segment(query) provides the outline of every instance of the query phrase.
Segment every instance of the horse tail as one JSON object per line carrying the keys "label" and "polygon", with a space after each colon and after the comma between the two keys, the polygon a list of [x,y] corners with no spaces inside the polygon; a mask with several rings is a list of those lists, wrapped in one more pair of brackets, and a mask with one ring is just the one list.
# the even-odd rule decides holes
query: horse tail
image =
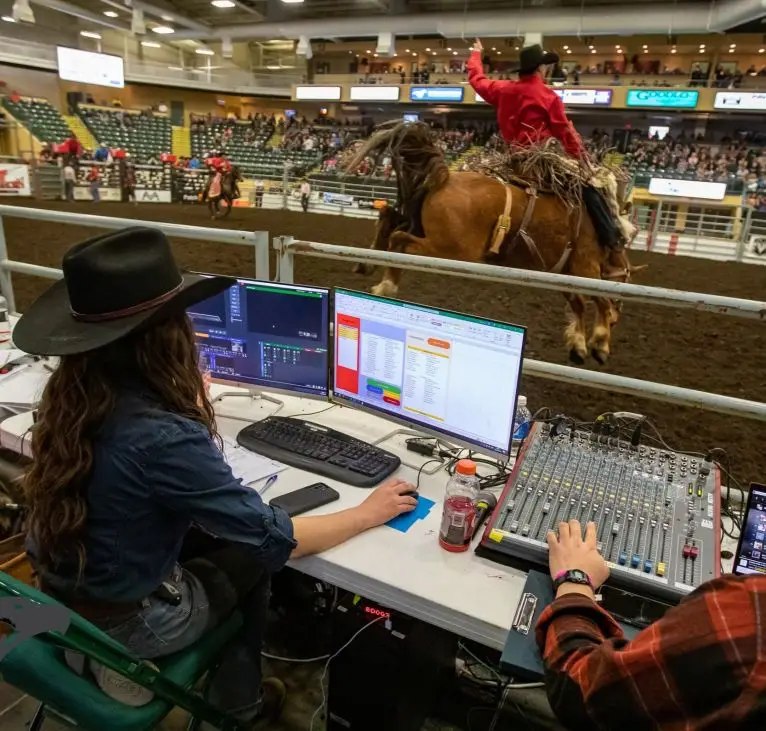
{"label": "horse tail", "polygon": [[397,191],[396,209],[404,218],[408,231],[417,232],[420,228],[420,211],[426,195],[434,192],[444,186],[449,178],[449,169],[442,152],[433,141],[430,128],[424,123],[395,122],[379,126],[373,135],[350,152],[350,159],[342,165],[347,171],[354,172],[367,157],[371,158],[376,167],[384,156],[390,157],[393,169],[396,173]]}

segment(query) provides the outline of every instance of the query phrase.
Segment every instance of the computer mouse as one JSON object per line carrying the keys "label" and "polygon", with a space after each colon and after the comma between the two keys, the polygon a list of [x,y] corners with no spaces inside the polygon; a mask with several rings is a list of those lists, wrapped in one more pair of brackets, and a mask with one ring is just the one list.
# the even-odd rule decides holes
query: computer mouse
{"label": "computer mouse", "polygon": [[419,493],[414,490],[410,490],[412,491],[408,491],[401,493],[401,495],[411,497],[415,497],[416,499],[419,497]]}

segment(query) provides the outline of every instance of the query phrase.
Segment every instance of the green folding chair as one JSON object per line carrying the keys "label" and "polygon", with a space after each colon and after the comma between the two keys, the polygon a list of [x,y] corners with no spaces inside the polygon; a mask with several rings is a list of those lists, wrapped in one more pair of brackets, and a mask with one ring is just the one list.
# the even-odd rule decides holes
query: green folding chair
{"label": "green folding chair", "polygon": [[[0,662],[0,677],[5,681],[41,702],[28,726],[28,731],[39,731],[48,716],[70,727],[91,731],[150,731],[176,706],[190,712],[189,731],[194,731],[202,720],[223,731],[242,731],[237,721],[208,702],[193,688],[207,672],[215,668],[222,651],[241,629],[242,619],[238,612],[184,651],[150,662],[138,659],[123,646],[77,614],[69,612],[69,627],[64,632],[48,631],[19,642]],[[63,658],[65,649],[80,653],[154,693],[154,699],[140,707],[127,706],[105,694],[96,683],[72,670]],[[0,604],[14,600],[29,601],[31,610],[42,605],[64,606],[48,596],[0,571]],[[8,617],[4,620],[13,626],[14,634],[1,641],[14,643],[14,637],[19,631],[19,624]]]}

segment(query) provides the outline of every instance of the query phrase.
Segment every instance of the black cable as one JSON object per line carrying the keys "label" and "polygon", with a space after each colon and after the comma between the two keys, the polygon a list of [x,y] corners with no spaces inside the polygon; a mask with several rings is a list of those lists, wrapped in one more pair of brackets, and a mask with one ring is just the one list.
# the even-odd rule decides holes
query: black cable
{"label": "black cable", "polygon": [[308,416],[312,416],[324,413],[337,407],[339,404],[333,404],[321,410],[313,412],[310,412],[306,414],[302,413],[300,414],[296,414],[291,418],[303,418]]}

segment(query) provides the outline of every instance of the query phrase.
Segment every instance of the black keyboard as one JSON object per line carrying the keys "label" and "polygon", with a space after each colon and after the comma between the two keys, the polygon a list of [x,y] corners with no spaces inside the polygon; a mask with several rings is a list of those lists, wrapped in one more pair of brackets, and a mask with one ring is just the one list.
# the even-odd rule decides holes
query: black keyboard
{"label": "black keyboard", "polygon": [[392,474],[400,465],[400,459],[395,455],[338,431],[293,417],[272,416],[243,428],[237,436],[238,443],[249,450],[288,465],[312,472],[358,487],[373,487]]}

